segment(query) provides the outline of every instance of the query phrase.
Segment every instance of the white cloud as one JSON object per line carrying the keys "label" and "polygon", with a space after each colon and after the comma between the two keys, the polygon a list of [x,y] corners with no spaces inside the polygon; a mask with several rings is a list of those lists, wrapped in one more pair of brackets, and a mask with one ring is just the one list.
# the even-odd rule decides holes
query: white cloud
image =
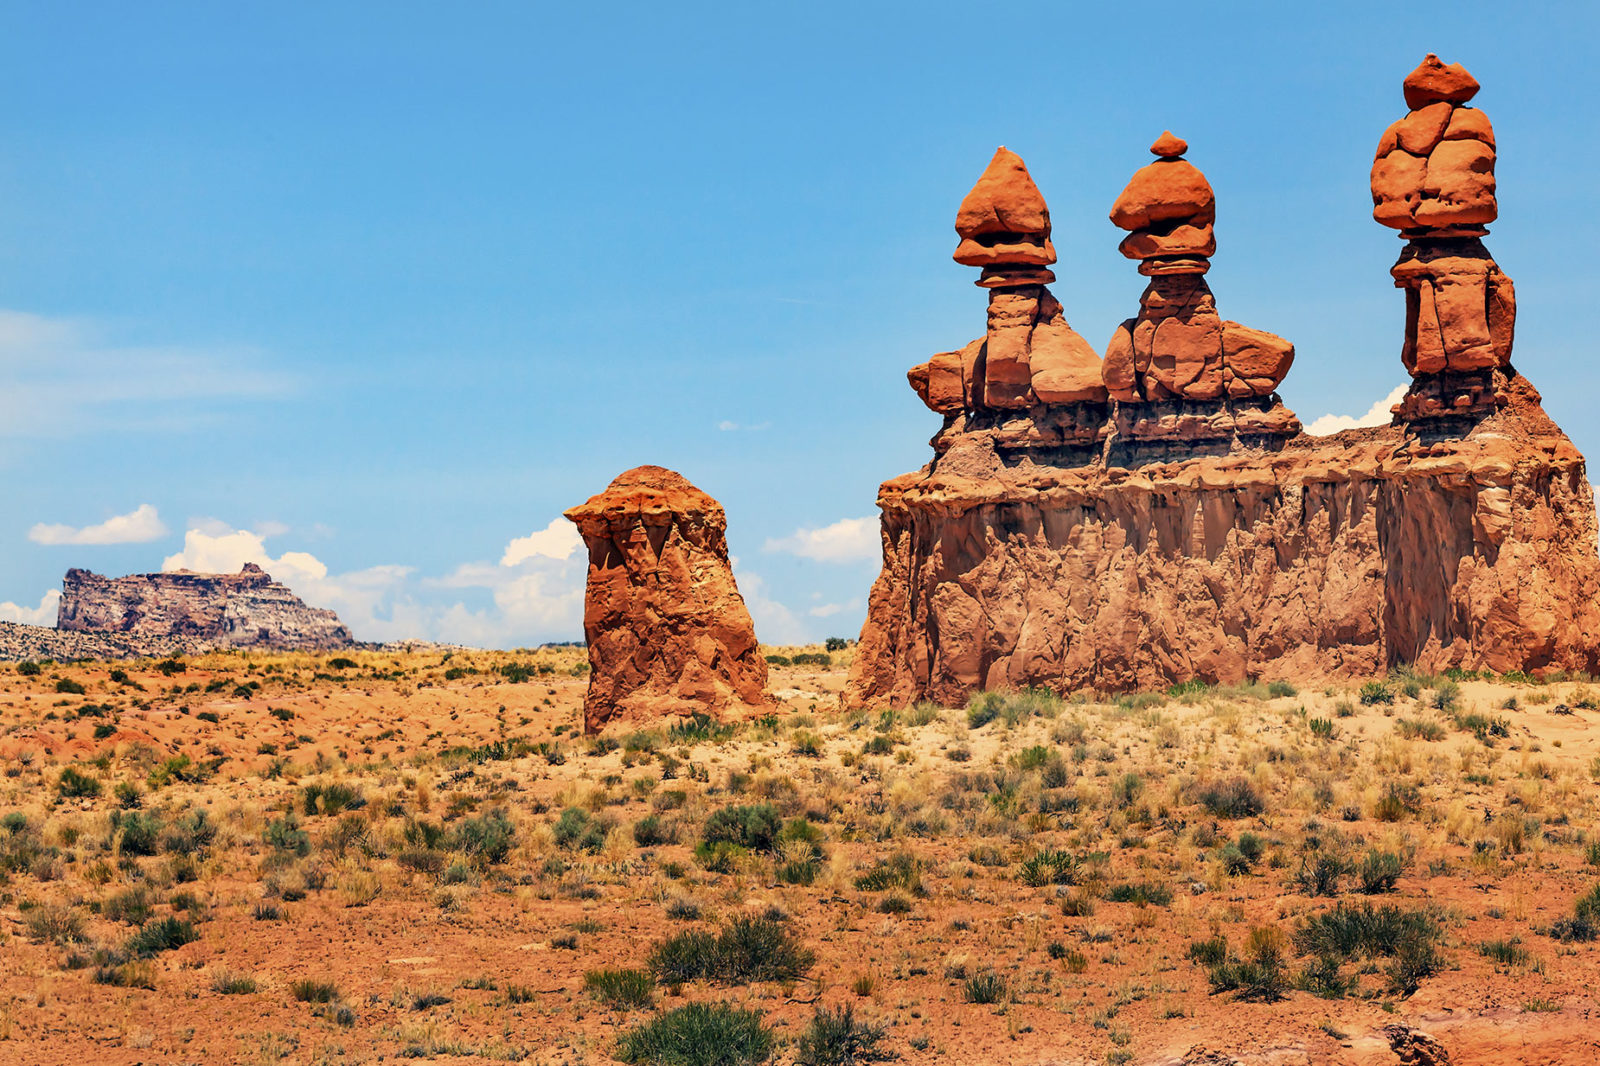
{"label": "white cloud", "polygon": [[763,550],[789,553],[820,562],[839,563],[871,559],[877,557],[881,549],[878,517],[862,517],[842,520],[820,528],[803,528],[785,538],[768,538]]}
{"label": "white cloud", "polygon": [[115,516],[99,524],[78,528],[62,524],[37,524],[30,529],[28,536],[32,542],[47,545],[107,545],[149,542],[167,535],[168,530],[159,517],[157,508],[150,504],[142,504],[131,513]]}
{"label": "white cloud", "polygon": [[765,644],[797,644],[810,642],[808,629],[789,607],[769,597],[764,579],[759,574],[751,572],[735,572],[735,581],[751,615],[757,639]]}
{"label": "white cloud", "polygon": [[722,420],[716,425],[719,431],[727,432],[746,431],[757,432],[766,430],[771,427],[771,421],[766,421],[755,424],[743,424],[729,420]]}
{"label": "white cloud", "polygon": [[1392,418],[1391,407],[1400,402],[1409,386],[1402,384],[1384,398],[1376,401],[1366,413],[1358,417],[1344,415],[1324,414],[1305,426],[1305,432],[1310,435],[1325,436],[1349,429],[1380,426],[1389,424]]}
{"label": "white cloud", "polygon": [[807,612],[810,616],[820,618],[830,617],[852,607],[854,603],[826,603],[810,608]]}
{"label": "white cloud", "polygon": [[261,353],[241,347],[207,348],[130,344],[108,339],[95,324],[73,319],[48,317],[19,311],[0,310],[0,379],[8,383],[0,396],[0,438],[68,437],[89,432],[173,431],[218,424],[227,417],[222,401],[271,398],[289,392],[293,383],[284,375],[260,369]]}
{"label": "white cloud", "polygon": [[31,608],[10,602],[0,602],[0,621],[15,622],[30,625],[52,627],[56,624],[61,593],[59,590],[51,590],[42,597],[38,608]]}
{"label": "white cloud", "polygon": [[556,560],[567,560],[582,544],[582,538],[575,524],[559,516],[543,529],[524,537],[513,539],[507,546],[501,560],[501,567],[513,567],[532,559],[541,557]]}

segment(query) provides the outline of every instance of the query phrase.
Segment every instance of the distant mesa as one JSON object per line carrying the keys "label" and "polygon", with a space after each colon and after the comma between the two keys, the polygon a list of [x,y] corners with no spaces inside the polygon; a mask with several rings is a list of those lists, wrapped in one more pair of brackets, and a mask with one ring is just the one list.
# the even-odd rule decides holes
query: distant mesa
{"label": "distant mesa", "polygon": [[333,611],[310,607],[254,563],[247,563],[239,574],[202,574],[186,571],[107,578],[82,569],[69,569],[64,580],[56,629],[64,633],[107,634],[160,649],[175,645],[187,649],[261,649],[323,651],[354,647],[352,634]]}
{"label": "distant mesa", "polygon": [[770,707],[767,663],[759,652],[750,614],[737,588],[727,553],[725,512],[719,503],[675,471],[647,464],[619,475],[603,492],[564,514],[579,527],[589,554],[584,626],[592,668],[584,705],[585,731],[593,734],[612,721],[641,722],[672,716],[740,714]]}

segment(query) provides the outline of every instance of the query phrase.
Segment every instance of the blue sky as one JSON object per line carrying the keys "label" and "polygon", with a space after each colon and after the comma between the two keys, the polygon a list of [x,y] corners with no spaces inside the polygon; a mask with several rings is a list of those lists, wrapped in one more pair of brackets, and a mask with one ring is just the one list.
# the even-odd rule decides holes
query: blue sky
{"label": "blue sky", "polygon": [[1584,452],[1598,450],[1595,172],[1600,146],[1592,102],[1595,5],[1282,5],[837,5],[7,4],[0,42],[0,615],[37,619],[69,565],[113,574],[258,559],[313,601],[337,608],[364,639],[418,636],[504,646],[580,636],[582,562],[558,516],[640,462],[673,466],[725,504],[741,582],[765,641],[855,635],[875,568],[876,484],[925,462],[937,422],[904,383],[907,367],[982,334],[985,295],[952,259],[954,210],[999,143],[1021,153],[1053,209],[1059,296],[1073,325],[1099,348],[1136,306],[1143,279],[1118,253],[1108,206],[1163,128],[1180,134],[1217,191],[1219,249],[1209,278],[1224,316],[1289,337],[1299,354],[1281,393],[1302,418],[1362,414],[1399,384],[1403,300],[1387,276],[1400,242],[1370,219],[1367,173],[1379,134],[1404,111],[1399,82],[1428,50],[1471,69],[1498,135],[1501,218],[1487,242],[1520,295],[1516,361]]}

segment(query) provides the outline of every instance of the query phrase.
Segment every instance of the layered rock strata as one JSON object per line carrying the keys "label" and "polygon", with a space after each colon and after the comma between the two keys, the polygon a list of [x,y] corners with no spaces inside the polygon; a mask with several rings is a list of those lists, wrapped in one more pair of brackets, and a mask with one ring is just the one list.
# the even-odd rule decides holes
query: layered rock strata
{"label": "layered rock strata", "polygon": [[586,732],[596,732],[612,721],[642,722],[673,715],[742,713],[769,706],[767,662],[760,654],[751,618],[737,588],[727,553],[725,513],[720,505],[678,473],[656,466],[642,466],[621,474],[601,493],[564,514],[580,528],[589,556],[584,626],[592,669],[584,707]]}
{"label": "layered rock strata", "polygon": [[1511,279],[1501,271],[1482,241],[1497,214],[1495,134],[1485,112],[1466,106],[1479,90],[1479,83],[1459,64],[1446,65],[1431,53],[1404,81],[1403,90],[1409,113],[1386,130],[1376,151],[1370,178],[1374,220],[1399,231],[1406,243],[1391,273],[1396,286],[1406,291],[1406,331],[1401,358],[1414,383],[1396,413],[1406,421],[1469,418],[1504,404],[1507,383],[1517,375],[1510,362],[1515,325],[1515,294]]}
{"label": "layered rock strata", "polygon": [[254,563],[245,565],[239,574],[200,574],[187,571],[108,578],[80,569],[69,570],[64,579],[56,629],[66,632],[112,634],[143,640],[182,642],[185,646],[230,649],[332,650],[353,647],[353,637],[334,612],[308,606]]}
{"label": "layered rock strata", "polygon": [[951,450],[925,470],[889,481],[880,489],[885,567],[874,586],[846,697],[852,705],[964,700],[973,690],[1041,685],[1059,691],[1152,689],[1191,679],[1225,682],[1261,677],[1366,676],[1405,662],[1427,669],[1597,670],[1600,589],[1595,508],[1582,457],[1538,406],[1536,395],[1523,395],[1460,438],[1429,441],[1398,427],[1351,431],[1329,438],[1297,437],[1280,449],[1195,457],[1182,448],[1133,468],[1090,464],[1072,468],[1008,464],[990,449]]}

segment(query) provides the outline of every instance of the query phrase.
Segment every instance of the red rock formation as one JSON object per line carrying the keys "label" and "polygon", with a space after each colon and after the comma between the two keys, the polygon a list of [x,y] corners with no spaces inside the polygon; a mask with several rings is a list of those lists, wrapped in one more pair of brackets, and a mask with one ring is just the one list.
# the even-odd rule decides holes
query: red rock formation
{"label": "red rock formation", "polygon": [[726,550],[724,508],[677,473],[657,466],[641,466],[619,475],[603,492],[564,514],[579,527],[589,552],[585,629],[592,669],[585,704],[585,731],[594,733],[611,721],[648,721],[667,715],[737,712],[767,707],[768,666],[759,651],[750,616],[736,586]]}
{"label": "red rock formation", "polygon": [[142,641],[178,640],[188,647],[332,650],[353,646],[353,636],[332,611],[308,607],[285,586],[275,582],[256,564],[246,564],[238,575],[211,575],[180,571],[109,579],[78,568],[66,572],[58,615],[58,631],[117,634]]}
{"label": "red rock formation", "polygon": [[[1136,175],[1113,209],[1113,221],[1131,231],[1122,248],[1151,279],[1139,317],[1122,325],[1108,349],[1102,373],[1116,409],[1090,403],[994,412],[986,407],[995,334],[940,356],[911,372],[916,391],[946,418],[928,467],[881,486],[884,568],[875,584],[845,698],[851,706],[964,701],[974,690],[1042,685],[1057,691],[1152,689],[1192,679],[1224,683],[1258,677],[1367,676],[1398,664],[1492,670],[1600,670],[1600,559],[1595,508],[1583,458],[1543,412],[1536,389],[1506,367],[1485,379],[1446,369],[1418,377],[1417,404],[1446,389],[1488,391],[1489,403],[1455,404],[1456,418],[1308,438],[1273,393],[1294,353],[1283,339],[1220,320],[1202,277],[1214,248],[1214,197],[1202,174],[1181,159],[1185,144],[1166,133],[1152,148],[1159,160]],[[1412,241],[1435,319],[1456,316],[1450,292],[1458,245]],[[1412,97],[1452,110],[1471,93],[1463,72],[1427,68],[1407,83]],[[1447,131],[1452,116],[1428,119]]]}
{"label": "red rock formation", "polygon": [[1484,112],[1465,106],[1480,86],[1460,65],[1445,65],[1432,53],[1405,80],[1403,88],[1410,113],[1384,131],[1370,172],[1374,220],[1400,231],[1407,242],[1391,272],[1397,287],[1406,290],[1407,320],[1402,360],[1415,383],[1396,413],[1404,420],[1456,418],[1478,414],[1503,401],[1506,383],[1516,372],[1510,368],[1516,300],[1511,279],[1501,272],[1480,239],[1497,216],[1494,132]]}
{"label": "red rock formation", "polygon": [[958,209],[956,229],[961,239],[953,258],[961,264],[984,268],[977,285],[990,289],[987,335],[959,350],[941,354],[909,371],[908,377],[915,391],[932,410],[950,417],[1022,410],[1083,403],[1100,404],[1106,399],[1098,356],[1090,345],[1067,324],[1060,304],[1046,286],[1055,276],[1047,267],[1056,261],[1048,207],[1020,157],[1002,146]]}
{"label": "red rock formation", "polygon": [[[1193,438],[1231,434],[1228,415],[1239,400],[1241,415],[1259,431],[1288,437],[1299,431],[1299,424],[1277,399],[1275,391],[1293,363],[1294,347],[1281,337],[1221,319],[1204,278],[1216,249],[1214,192],[1202,172],[1182,158],[1188,145],[1167,131],[1150,148],[1158,160],[1138,170],[1112,206],[1110,219],[1131,234],[1119,245],[1123,255],[1140,261],[1140,273],[1150,277],[1138,317],[1122,322],[1107,346],[1102,376],[1111,398],[1119,401],[1119,435]],[[1169,427],[1135,409],[1124,418],[1122,404],[1164,403],[1172,423]],[[1207,401],[1199,406],[1176,401]]]}
{"label": "red rock formation", "polygon": [[885,567],[874,586],[847,693],[851,705],[905,704],[924,698],[957,705],[976,689],[1042,685],[1058,691],[1152,689],[1195,678],[1224,683],[1257,677],[1367,676],[1399,663],[1497,670],[1599,669],[1600,575],[1594,502],[1581,455],[1538,406],[1536,395],[1524,395],[1459,439],[1427,443],[1397,427],[1297,438],[1275,453],[1246,450],[1200,456],[1183,446],[1129,468],[1094,464],[1068,468],[1001,462],[992,449],[951,449],[924,470],[889,481],[881,488]]}

